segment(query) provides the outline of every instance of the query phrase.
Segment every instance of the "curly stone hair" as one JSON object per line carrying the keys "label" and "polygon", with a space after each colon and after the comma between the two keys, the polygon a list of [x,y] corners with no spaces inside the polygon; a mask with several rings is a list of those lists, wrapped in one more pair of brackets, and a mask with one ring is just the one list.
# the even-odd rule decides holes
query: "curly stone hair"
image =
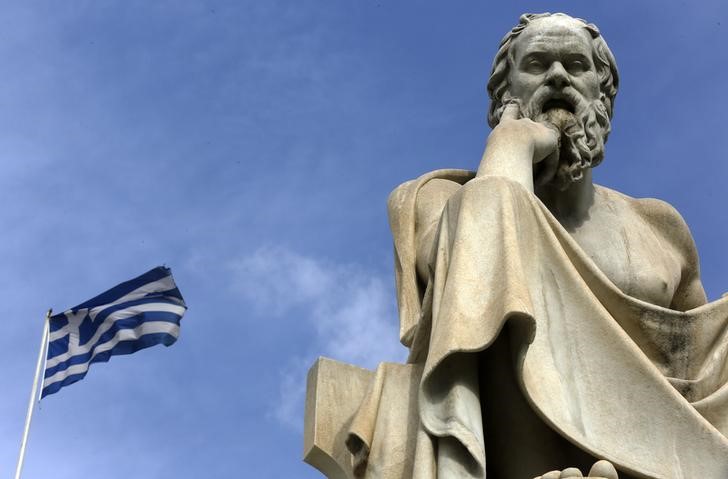
{"label": "curly stone hair", "polygon": [[[562,13],[547,13],[536,14],[522,14],[519,20],[519,24],[503,37],[494,60],[487,88],[491,103],[488,118],[489,125],[494,128],[498,123],[504,107],[503,98],[509,87],[508,79],[509,73],[513,60],[511,47],[515,39],[535,20],[553,16],[571,17]],[[610,118],[612,117],[614,103],[618,88],[619,78],[615,58],[596,26],[578,18],[573,19],[582,23],[592,39],[592,57],[600,80],[601,100]]]}

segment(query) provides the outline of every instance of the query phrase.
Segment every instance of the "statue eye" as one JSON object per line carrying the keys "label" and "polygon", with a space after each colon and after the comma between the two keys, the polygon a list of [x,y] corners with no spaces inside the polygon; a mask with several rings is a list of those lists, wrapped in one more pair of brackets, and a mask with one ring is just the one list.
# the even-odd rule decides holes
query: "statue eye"
{"label": "statue eye", "polygon": [[526,68],[528,72],[534,73],[538,73],[542,72],[546,70],[545,64],[536,58],[532,58],[526,61]]}
{"label": "statue eye", "polygon": [[570,73],[580,73],[585,71],[589,69],[588,65],[585,61],[579,60],[573,60],[568,63],[568,68],[567,68]]}

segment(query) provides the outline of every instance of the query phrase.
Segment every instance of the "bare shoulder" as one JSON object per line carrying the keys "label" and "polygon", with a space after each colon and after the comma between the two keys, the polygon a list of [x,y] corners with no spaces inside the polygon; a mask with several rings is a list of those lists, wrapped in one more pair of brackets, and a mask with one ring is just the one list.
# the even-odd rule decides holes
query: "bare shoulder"
{"label": "bare shoulder", "polygon": [[652,225],[661,230],[664,229],[673,233],[678,232],[689,235],[689,230],[687,224],[679,212],[671,205],[665,201],[653,198],[634,199],[635,207],[642,215],[646,219],[650,221]]}
{"label": "bare shoulder", "polygon": [[600,191],[615,202],[627,214],[632,213],[644,222],[661,241],[674,255],[680,263],[680,280],[670,307],[679,310],[688,310],[706,303],[707,299],[700,278],[698,253],[692,235],[686,222],[677,210],[667,202],[652,198],[633,198],[610,189],[600,187]]}
{"label": "bare shoulder", "polygon": [[637,215],[649,225],[655,233],[667,240],[680,250],[688,249],[693,251],[695,247],[688,225],[678,211],[671,205],[665,201],[653,198],[635,198],[608,188],[599,186],[605,195],[614,200],[624,208]]}

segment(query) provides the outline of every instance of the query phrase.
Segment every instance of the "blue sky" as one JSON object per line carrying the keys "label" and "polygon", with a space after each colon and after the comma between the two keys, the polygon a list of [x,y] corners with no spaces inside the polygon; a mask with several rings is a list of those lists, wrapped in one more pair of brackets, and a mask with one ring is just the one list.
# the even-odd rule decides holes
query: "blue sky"
{"label": "blue sky", "polygon": [[397,184],[439,167],[476,168],[488,133],[485,85],[497,43],[523,12],[563,11],[598,24],[616,56],[622,80],[605,161],[595,171],[596,181],[633,196],[662,198],[677,207],[691,227],[700,253],[704,284],[711,300],[728,290],[728,142],[726,76],[728,72],[728,5],[724,2],[601,1],[427,2],[372,0],[113,2],[0,2],[0,199],[1,315],[6,325],[0,338],[4,391],[0,398],[0,476],[9,477],[14,470],[45,309],[61,311],[161,263],[170,265],[189,306],[179,342],[170,348],[157,347],[93,366],[86,379],[42,401],[34,420],[23,478],[262,478],[313,478],[322,476],[301,461],[303,389],[307,369],[319,354],[368,367],[406,356],[397,341],[391,241],[385,210],[386,196]]}

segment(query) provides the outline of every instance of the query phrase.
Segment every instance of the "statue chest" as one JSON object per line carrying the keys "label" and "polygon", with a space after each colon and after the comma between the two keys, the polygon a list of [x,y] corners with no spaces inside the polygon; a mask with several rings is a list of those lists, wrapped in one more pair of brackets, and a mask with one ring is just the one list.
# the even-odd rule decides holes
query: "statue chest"
{"label": "statue chest", "polygon": [[628,214],[616,215],[609,214],[592,220],[571,232],[572,236],[601,271],[625,294],[659,306],[669,307],[681,278],[681,261],[678,253],[669,242],[654,231],[650,226],[639,219]]}

